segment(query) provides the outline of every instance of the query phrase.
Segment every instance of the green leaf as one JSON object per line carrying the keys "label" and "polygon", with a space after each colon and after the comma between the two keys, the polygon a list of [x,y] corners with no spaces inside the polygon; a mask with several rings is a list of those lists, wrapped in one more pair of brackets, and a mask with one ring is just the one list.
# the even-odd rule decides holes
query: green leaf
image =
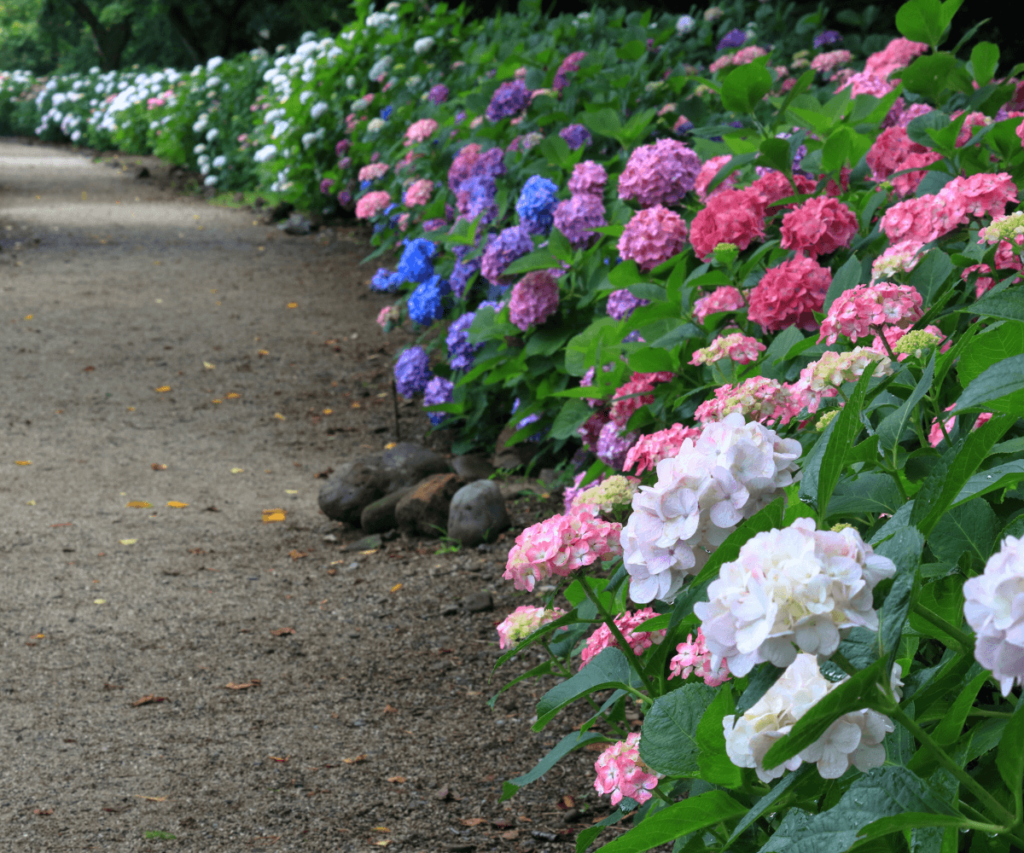
{"label": "green leaf", "polygon": [[606,817],[595,824],[580,831],[576,840],[576,853],[585,853],[604,829],[621,821],[629,811],[636,807],[631,805],[627,810],[625,806],[625,802],[634,803],[628,798],[624,798],[624,802],[618,808]]}
{"label": "green leaf", "polygon": [[788,140],[777,138],[770,138],[762,141],[759,146],[760,156],[757,160],[757,164],[777,170],[785,174],[791,173],[792,167],[792,161]]}
{"label": "green leaf", "polygon": [[616,54],[619,59],[626,61],[635,61],[647,53],[646,41],[634,40],[624,44],[616,50]]}
{"label": "green leaf", "polygon": [[1019,702],[1005,730],[996,757],[997,768],[1004,783],[1010,791],[1014,793],[1016,805],[1015,809],[1018,823],[1022,816],[1022,785],[1024,785],[1024,702]]}
{"label": "green leaf", "polygon": [[674,372],[678,365],[677,360],[673,358],[666,349],[650,348],[642,349],[630,354],[629,359],[629,365],[635,371],[643,373],[665,371]]}
{"label": "green leaf", "polygon": [[[979,376],[970,382],[956,403],[954,414],[960,413],[968,409],[981,407],[987,403],[991,404],[984,410],[1006,411],[1005,405],[1007,401],[1000,399],[1024,390],[1024,353],[1004,359],[983,371]],[[1019,412],[1019,408],[1015,408],[1014,412]]]}
{"label": "green leaf", "polygon": [[877,432],[881,446],[888,452],[898,443],[914,414],[916,407],[930,390],[934,379],[937,351],[933,351],[932,356],[920,380],[911,395],[902,403],[898,409],[885,417],[878,426]]}
{"label": "green leaf", "polygon": [[824,171],[831,172],[839,170],[849,159],[851,146],[852,132],[846,126],[840,126],[829,135],[824,144],[822,149],[821,166]]}
{"label": "green leaf", "polygon": [[847,403],[836,418],[823,455],[818,477],[818,493],[816,498],[819,509],[820,522],[824,522],[827,507],[840,476],[846,464],[846,460],[854,441],[863,429],[860,416],[867,391],[876,363],[872,362],[866,365]]}
{"label": "green leaf", "polygon": [[933,47],[937,45],[943,29],[940,25],[942,4],[937,0],[911,0],[900,7],[897,12],[895,21],[898,31],[909,40],[928,44]]}
{"label": "green leaf", "polygon": [[1024,460],[1001,464],[985,470],[970,477],[954,500],[952,505],[955,506],[966,501],[993,491],[1009,487],[1024,479]]}
{"label": "green leaf", "polygon": [[725,108],[739,115],[751,114],[754,108],[771,89],[772,85],[771,75],[762,63],[752,63],[735,67],[723,81],[721,92],[722,103]]}
{"label": "green leaf", "polygon": [[1012,320],[1024,321],[1024,289],[1015,289],[987,294],[980,299],[958,310],[966,313]]}
{"label": "green leaf", "polygon": [[973,75],[979,86],[985,86],[991,81],[995,74],[1000,55],[1000,50],[998,46],[990,42],[980,42],[972,48],[970,61]]}
{"label": "green leaf", "polygon": [[803,764],[796,771],[787,773],[776,783],[772,789],[755,803],[739,822],[728,839],[727,845],[731,845],[753,822],[770,810],[774,806],[791,787],[811,770],[811,765]]}
{"label": "green leaf", "polygon": [[939,289],[946,281],[954,269],[954,265],[947,254],[938,249],[933,249],[922,258],[910,275],[909,282],[921,295],[924,305],[931,305]]}
{"label": "green leaf", "polygon": [[958,66],[956,57],[947,53],[937,53],[919,56],[911,65],[899,72],[905,89],[910,92],[923,95],[937,101],[941,92],[955,83],[954,73]]}
{"label": "green leaf", "polygon": [[860,283],[862,266],[860,261],[852,254],[845,264],[840,268],[832,279],[824,302],[823,311],[827,312],[834,300],[847,291],[855,287]]}
{"label": "green leaf", "polygon": [[597,111],[584,113],[581,118],[583,124],[595,134],[617,140],[621,136],[623,128],[617,111],[608,106]]}
{"label": "green leaf", "polygon": [[698,768],[697,755],[700,749],[695,735],[699,721],[715,697],[717,691],[701,683],[686,684],[658,698],[645,716],[640,743],[640,758],[656,771],[669,776],[680,776],[694,775]]}
{"label": "green leaf", "polygon": [[540,249],[518,258],[506,267],[505,274],[510,275],[516,275],[537,270],[555,269],[559,266],[558,259],[547,249]]}
{"label": "green leaf", "polygon": [[893,583],[879,614],[880,623],[878,637],[882,654],[892,656],[897,649],[903,628],[912,603],[917,571],[924,545],[924,538],[915,528],[904,528],[877,547],[875,552],[894,561],[897,568]]}
{"label": "green leaf", "polygon": [[621,650],[615,647],[608,647],[603,650],[582,669],[573,676],[549,690],[539,701],[537,707],[537,721],[533,727],[533,731],[540,731],[557,715],[560,710],[575,701],[599,690],[623,688],[627,686],[642,687],[627,661]]}
{"label": "green leaf", "polygon": [[693,832],[739,816],[745,813],[747,809],[723,791],[714,790],[675,803],[648,817],[641,823],[625,834],[601,847],[596,853],[641,853]]}
{"label": "green leaf", "polygon": [[999,529],[999,522],[990,504],[985,500],[977,498],[955,507],[945,514],[930,535],[928,543],[936,559],[956,566],[964,552],[969,553],[974,562],[984,564],[991,554]]}
{"label": "green leaf", "polygon": [[723,724],[724,717],[736,713],[732,688],[727,684],[716,691],[714,699],[704,712],[697,727],[696,738],[699,747],[698,762],[701,778],[710,784],[721,787],[734,788],[740,787],[743,783],[742,771],[727,757]]}
{"label": "green leaf", "polygon": [[957,363],[957,375],[961,385],[966,386],[989,367],[1011,356],[1024,354],[1024,324],[1013,322],[1000,322],[973,337],[964,349]]}
{"label": "green leaf", "polygon": [[549,243],[548,247],[553,255],[558,259],[570,264],[573,260],[574,253],[571,245],[565,235],[557,229],[552,229],[549,236]]}
{"label": "green leaf", "polygon": [[593,411],[584,400],[568,400],[556,416],[551,428],[550,437],[560,440],[567,439],[576,434],[577,430],[593,415]]}
{"label": "green leaf", "polygon": [[590,732],[582,733],[578,731],[573,731],[563,737],[560,742],[546,754],[531,771],[518,777],[505,781],[503,788],[502,801],[506,800],[515,795],[520,788],[539,779],[563,757],[579,747],[596,740],[604,740],[603,736]]}
{"label": "green leaf", "polygon": [[990,672],[984,671],[980,673],[965,686],[961,688],[955,700],[931,734],[933,740],[942,746],[952,745],[959,737],[969,712],[972,708],[978,693],[988,680]]}
{"label": "green leaf", "polygon": [[964,818],[958,815],[926,813],[906,813],[899,815],[882,818],[863,828],[857,836],[863,841],[872,840],[894,832],[900,832],[922,827],[947,827],[958,828],[967,825],[968,821]]}
{"label": "green leaf", "polygon": [[612,267],[608,274],[609,281],[618,289],[626,288],[632,285],[641,283],[646,281],[646,277],[642,275],[635,261],[631,260],[625,260]]}
{"label": "green leaf", "polygon": [[822,514],[822,524],[827,518],[868,513],[895,513],[905,500],[896,482],[890,474],[879,472],[871,472],[864,474],[860,474],[856,479],[844,481],[830,500],[827,511]]}

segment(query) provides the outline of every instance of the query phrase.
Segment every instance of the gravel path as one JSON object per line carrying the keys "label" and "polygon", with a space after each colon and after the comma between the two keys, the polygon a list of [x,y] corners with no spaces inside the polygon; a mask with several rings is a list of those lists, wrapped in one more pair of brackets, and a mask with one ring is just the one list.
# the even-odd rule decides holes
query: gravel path
{"label": "gravel path", "polygon": [[[525,772],[569,727],[563,718],[543,733],[529,731],[538,684],[506,694],[493,712],[485,702],[504,680],[537,660],[521,661],[491,681],[497,650],[493,624],[523,600],[500,579],[509,539],[489,551],[438,554],[438,542],[390,543],[371,554],[342,550],[359,535],[328,521],[317,509],[318,472],[394,438],[388,379],[393,348],[372,322],[384,301],[366,292],[360,236],[341,230],[296,239],[254,222],[253,211],[220,209],[167,188],[165,167],[147,159],[153,180],[135,179],[136,157],[101,165],[76,152],[0,142],[0,321],[3,333],[0,567],[6,584],[0,610],[3,663],[0,699],[0,850],[369,851],[567,850],[575,830],[605,813],[590,787],[594,753],[581,752],[509,803],[499,803],[502,780]],[[521,526],[547,514],[543,498],[523,497],[512,506]],[[493,592],[495,612],[469,613],[452,605],[483,589]],[[402,439],[421,437],[427,420],[412,406],[403,409]],[[567,826],[555,800],[574,796],[584,823]],[[285,521],[262,523],[267,509],[284,510]]]}

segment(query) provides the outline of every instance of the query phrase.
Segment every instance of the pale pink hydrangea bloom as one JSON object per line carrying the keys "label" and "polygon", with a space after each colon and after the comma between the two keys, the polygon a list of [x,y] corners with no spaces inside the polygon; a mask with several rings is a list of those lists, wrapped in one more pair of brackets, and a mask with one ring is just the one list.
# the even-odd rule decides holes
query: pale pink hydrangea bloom
{"label": "pale pink hydrangea bloom", "polygon": [[[665,629],[651,632],[636,630],[644,622],[659,615],[650,607],[638,610],[634,613],[628,610],[613,619],[633,653],[638,656],[654,644],[661,644],[666,634]],[[604,649],[610,647],[618,647],[617,640],[607,624],[601,624],[587,640],[581,652],[581,670]]]}
{"label": "pale pink hydrangea bloom", "polygon": [[722,359],[729,359],[739,364],[747,364],[755,362],[766,348],[761,342],[740,332],[735,332],[717,338],[707,347],[696,350],[691,359],[690,364],[695,365],[711,364]]}
{"label": "pale pink hydrangea bloom", "polygon": [[907,66],[918,56],[928,51],[929,46],[924,43],[911,41],[905,38],[900,37],[892,40],[884,49],[869,56],[865,64],[865,71],[887,79],[892,72]]}
{"label": "pale pink hydrangea bloom", "polygon": [[711,665],[711,654],[706,646],[703,633],[698,626],[696,641],[690,633],[685,642],[677,645],[677,653],[670,661],[670,672],[667,678],[679,677],[686,680],[692,673],[710,687],[719,687],[731,678],[727,660],[723,659],[717,668],[713,669]]}
{"label": "pale pink hydrangea bloom", "polygon": [[[932,447],[937,447],[941,444],[945,437],[939,424],[938,420],[933,420],[929,433],[929,442]],[[992,418],[992,413],[988,412],[984,412],[978,416],[971,431],[978,429]],[[956,421],[955,415],[942,422],[947,434],[954,428]],[[946,407],[945,411],[949,411],[953,409],[956,403]]]}
{"label": "pale pink hydrangea bloom", "polygon": [[509,304],[509,321],[522,331],[527,331],[533,326],[541,325],[557,312],[559,304],[559,289],[558,280],[547,270],[538,270],[526,274],[513,288]]}
{"label": "pale pink hydrangea bloom", "polygon": [[428,179],[420,179],[411,184],[406,191],[403,199],[405,204],[410,207],[426,205],[430,201],[434,188],[434,182]]}
{"label": "pale pink hydrangea bloom", "polygon": [[630,597],[639,603],[673,599],[688,576],[697,574],[713,550],[719,546],[743,519],[751,517],[792,483],[801,449],[798,441],[781,439],[775,432],[756,423],[746,423],[741,415],[735,413],[704,427],[696,441],[687,437],[675,456],[657,462],[657,483],[653,486],[642,486],[632,500],[632,513],[621,535],[625,567],[630,576]]}
{"label": "pale pink hydrangea bloom", "polygon": [[525,530],[519,535],[509,555],[504,578],[513,581],[516,589],[532,591],[537,583],[553,575],[565,577],[578,569],[603,559],[620,555],[622,551],[619,541],[621,525],[601,520],[593,506],[585,505],[571,508],[565,515],[556,515]]}
{"label": "pale pink hydrangea bloom", "polygon": [[425,118],[416,121],[407,128],[405,136],[407,141],[411,143],[417,143],[426,141],[436,130],[439,124],[436,120],[429,118]]}
{"label": "pale pink hydrangea bloom", "polygon": [[838,388],[847,382],[858,382],[868,365],[872,363],[876,365],[872,375],[876,377],[891,375],[893,371],[890,357],[871,348],[857,346],[852,351],[842,352],[825,351],[819,360],[811,363],[805,369],[809,378],[809,389],[814,392],[819,392],[829,388]]}
{"label": "pale pink hydrangea bloom", "polygon": [[872,326],[879,327],[894,325],[906,328],[912,325],[923,316],[921,294],[910,285],[897,285],[889,283],[879,283],[872,285],[859,285],[843,293],[833,302],[821,327],[819,341],[825,340],[829,345],[833,345],[841,334],[855,341],[873,334]]}
{"label": "pale pink hydrangea bloom", "polygon": [[575,165],[567,184],[569,191],[574,195],[586,194],[599,196],[603,196],[608,176],[604,167],[592,160],[585,160]]}
{"label": "pale pink hydrangea bloom", "polygon": [[396,324],[400,319],[400,312],[397,306],[393,305],[383,307],[378,314],[376,321],[381,328],[386,330],[388,326]]}
{"label": "pale pink hydrangea bloom", "polygon": [[660,205],[655,205],[636,212],[626,225],[617,245],[620,256],[625,260],[634,260],[642,270],[649,271],[682,251],[685,247],[688,234],[687,224],[679,215]]}
{"label": "pale pink hydrangea bloom", "polygon": [[824,74],[831,73],[841,66],[848,64],[852,60],[853,56],[850,51],[843,49],[839,49],[820,54],[813,59],[810,64],[811,69]]}
{"label": "pale pink hydrangea bloom", "polygon": [[658,462],[677,455],[686,439],[697,439],[702,431],[698,428],[685,426],[677,423],[668,428],[652,434],[641,436],[629,451],[623,469],[628,471],[636,467],[636,474],[640,475],[649,470],[654,470]]}
{"label": "pale pink hydrangea bloom", "polygon": [[850,89],[850,96],[852,100],[862,94],[868,94],[880,99],[885,97],[896,87],[895,83],[888,81],[879,75],[865,70],[861,72],[854,73],[845,78],[837,91]]}
{"label": "pale pink hydrangea bloom", "polygon": [[1016,194],[1016,185],[1011,175],[1003,172],[993,174],[981,173],[966,177],[955,177],[938,192],[937,198],[953,203],[967,214],[980,218],[986,216],[999,217],[1003,215],[1007,204],[1018,201]]}
{"label": "pale pink hydrangea bloom", "polygon": [[670,371],[650,373],[633,373],[629,380],[615,391],[610,413],[610,420],[620,427],[625,427],[631,416],[643,406],[654,402],[654,395],[647,393],[654,390],[655,385],[670,381],[676,376]]}
{"label": "pale pink hydrangea bloom", "polygon": [[389,171],[390,167],[387,163],[372,163],[365,166],[361,167],[358,173],[358,181],[371,181],[384,176]]}
{"label": "pale pink hydrangea bloom", "polygon": [[767,55],[767,50],[757,45],[752,45],[740,49],[735,54],[725,54],[711,63],[709,70],[713,73],[726,67],[736,66],[750,64],[756,59]]}
{"label": "pale pink hydrangea bloom", "polygon": [[813,519],[799,518],[788,528],[758,533],[743,545],[736,560],[722,564],[719,577],[708,586],[708,601],[694,604],[694,612],[700,620],[707,646],[713,653],[712,665],[727,657],[732,673],[743,677],[756,665],[767,660],[777,666],[787,666],[795,660],[798,651],[829,657],[837,650],[844,629],[858,626],[878,631],[878,614],[873,608],[872,591],[877,583],[896,574],[894,562],[876,554],[853,527],[838,531],[817,531]]}
{"label": "pale pink hydrangea bloom", "polygon": [[693,219],[691,225],[690,240],[696,254],[703,261],[712,255],[717,245],[724,242],[734,244],[743,252],[753,241],[764,237],[764,208],[754,190],[742,190],[725,189],[712,195],[704,208]]}
{"label": "pale pink hydrangea bloom", "polygon": [[385,191],[374,191],[368,193],[357,201],[355,212],[356,217],[360,219],[369,219],[375,216],[391,203],[392,200],[390,194]]}
{"label": "pale pink hydrangea bloom", "polygon": [[496,627],[499,638],[499,648],[511,647],[532,634],[544,625],[556,620],[566,613],[562,610],[556,607],[549,609],[543,607],[525,606],[519,606],[500,623]]}
{"label": "pale pink hydrangea bloom", "polygon": [[606,749],[595,762],[596,777],[594,785],[599,794],[611,794],[611,806],[617,806],[625,796],[641,804],[653,797],[651,791],[658,785],[659,775],[650,771],[639,757],[640,731],[628,734],[626,741],[620,741]]}
{"label": "pale pink hydrangea bloom", "polygon": [[1002,695],[1007,696],[1015,684],[1024,684],[1024,551],[1021,547],[1021,540],[1008,535],[1002,542],[1000,550],[989,558],[983,574],[969,579],[963,584],[965,618],[976,634],[975,657],[980,664],[991,671],[1000,684]]}
{"label": "pale pink hydrangea bloom", "polygon": [[694,188],[697,196],[701,203],[706,203],[708,199],[722,190],[732,188],[739,179],[738,171],[731,172],[712,192],[708,193],[707,188],[721,170],[732,158],[728,154],[711,158],[703,164],[698,174]]}
{"label": "pale pink hydrangea bloom", "polygon": [[901,273],[908,273],[916,267],[921,258],[920,251],[924,244],[915,240],[904,240],[889,246],[872,262],[872,285],[880,279],[890,279]]}
{"label": "pale pink hydrangea bloom", "polygon": [[624,200],[635,200],[643,207],[677,204],[694,186],[702,163],[694,151],[679,141],[671,139],[661,139],[653,144],[639,146],[633,150],[618,182],[618,196]]}
{"label": "pale pink hydrangea bloom", "polygon": [[715,389],[714,397],[700,404],[695,411],[694,418],[703,425],[719,421],[728,416],[738,414],[760,423],[787,424],[801,410],[800,401],[792,396],[789,387],[777,380],[759,376],[749,378],[739,385],[725,384]]}
{"label": "pale pink hydrangea bloom", "polygon": [[783,217],[781,229],[781,246],[815,258],[823,254],[829,254],[841,248],[848,247],[858,230],[857,217],[846,205],[831,197],[820,196],[809,199]]}
{"label": "pale pink hydrangea bloom", "polygon": [[818,326],[813,313],[822,309],[832,278],[830,270],[808,257],[797,257],[767,269],[760,282],[751,291],[748,318],[762,326],[765,331],[780,331],[793,324],[805,330],[813,330]]}
{"label": "pale pink hydrangea bloom", "polygon": [[746,304],[741,292],[735,287],[731,286],[716,287],[711,293],[697,299],[694,303],[693,310],[694,319],[699,323],[703,323],[708,316],[713,314],[739,311],[745,308]]}
{"label": "pale pink hydrangea bloom", "polygon": [[[882,765],[885,760],[884,736],[895,729],[888,717],[868,709],[847,713],[834,722],[816,742],[770,771],[763,766],[764,757],[773,744],[791,731],[796,722],[843,681],[833,683],[823,678],[815,655],[799,654],[762,698],[741,716],[727,715],[722,719],[728,757],[738,767],[754,768],[759,779],[766,783],[783,775],[786,770],[796,771],[803,762],[815,763],[822,779],[838,779],[852,766],[864,772]],[[900,674],[898,665],[893,668],[894,683],[899,683]]]}

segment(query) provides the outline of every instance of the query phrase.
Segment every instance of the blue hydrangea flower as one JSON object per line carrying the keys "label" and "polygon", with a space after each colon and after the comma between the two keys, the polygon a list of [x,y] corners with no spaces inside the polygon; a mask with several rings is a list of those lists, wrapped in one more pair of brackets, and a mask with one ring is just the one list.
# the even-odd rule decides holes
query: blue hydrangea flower
{"label": "blue hydrangea flower", "polygon": [[422,326],[428,326],[443,317],[447,308],[447,297],[450,292],[449,284],[438,275],[433,275],[415,289],[408,299],[407,306],[410,318]]}
{"label": "blue hydrangea flower", "polygon": [[833,30],[827,30],[815,36],[813,42],[813,46],[817,49],[827,46],[842,43],[843,37],[840,32]]}
{"label": "blue hydrangea flower", "polygon": [[717,51],[722,51],[727,49],[739,47],[743,45],[747,39],[747,35],[745,31],[741,29],[732,29],[724,35],[717,46]]}
{"label": "blue hydrangea flower", "polygon": [[[542,416],[538,413],[527,416],[517,422],[515,426],[516,430],[520,430],[530,425],[539,421]],[[527,440],[533,442],[539,442],[542,438],[546,430],[532,434]],[[517,396],[514,401],[512,412],[513,417],[515,415],[520,406],[520,400]]]}
{"label": "blue hydrangea flower", "polygon": [[432,258],[438,253],[435,244],[423,238],[417,238],[407,242],[397,268],[398,273],[402,278],[402,280],[420,284],[428,280],[433,274]]}
{"label": "blue hydrangea flower", "polygon": [[360,182],[359,187],[360,192],[365,192],[369,190],[372,185],[372,181],[365,180]]}
{"label": "blue hydrangea flower", "polygon": [[580,148],[589,146],[592,142],[592,136],[589,130],[583,124],[571,124],[559,131],[559,135],[568,145],[571,150],[576,150]]}
{"label": "blue hydrangea flower", "polygon": [[525,183],[516,204],[516,210],[523,225],[529,233],[546,233],[552,226],[554,209],[557,205],[556,195],[558,187],[553,181],[534,174]]}
{"label": "blue hydrangea flower", "polygon": [[470,221],[482,216],[481,225],[486,227],[497,217],[498,211],[495,201],[496,191],[495,179],[490,174],[472,176],[460,183],[456,194],[458,211]]}
{"label": "blue hydrangea flower", "polygon": [[482,343],[474,344],[469,341],[469,329],[476,316],[476,312],[469,312],[456,319],[449,327],[446,340],[450,366],[452,370],[461,371],[467,371],[472,368],[476,355],[483,347]]}
{"label": "blue hydrangea flower", "polygon": [[370,283],[370,288],[375,291],[386,293],[396,293],[403,281],[401,274],[383,268],[379,268],[373,277]]}
{"label": "blue hydrangea flower", "polygon": [[422,347],[416,346],[408,349],[401,354],[395,366],[394,371],[397,392],[406,398],[410,398],[424,390],[432,375],[429,364],[429,356]]}
{"label": "blue hydrangea flower", "polygon": [[[441,405],[452,402],[453,396],[454,383],[448,379],[435,375],[428,383],[425,388],[423,406]],[[427,412],[431,423],[435,426],[439,425],[448,415],[444,412]]]}
{"label": "blue hydrangea flower", "polygon": [[380,117],[385,121],[389,119],[394,108],[390,105],[383,107],[379,113]]}

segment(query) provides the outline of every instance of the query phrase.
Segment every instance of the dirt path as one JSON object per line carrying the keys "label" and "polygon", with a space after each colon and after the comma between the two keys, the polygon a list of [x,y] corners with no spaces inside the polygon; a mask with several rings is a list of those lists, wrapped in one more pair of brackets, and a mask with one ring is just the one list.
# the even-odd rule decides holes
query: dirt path
{"label": "dirt path", "polygon": [[[438,556],[436,543],[390,544],[371,555],[340,550],[357,537],[319,514],[316,473],[393,438],[392,405],[387,392],[391,349],[372,321],[383,301],[366,293],[359,238],[342,232],[294,239],[255,223],[252,212],[218,209],[72,152],[4,141],[0,146],[0,310],[3,343],[0,563],[5,588],[0,607],[3,664],[0,697],[0,849],[23,850],[519,850],[570,849],[547,838],[568,833],[554,799],[569,794],[585,809],[594,754],[585,752],[510,803],[498,804],[502,779],[526,772],[567,727],[532,734],[530,695],[514,691],[493,712],[484,702],[504,679],[488,682],[497,651],[492,624],[520,602],[500,578],[508,543],[491,550]],[[450,606],[484,588],[494,592],[496,612],[470,614]],[[426,419],[406,408],[403,439],[422,434]],[[285,509],[285,522],[261,524],[263,509]],[[528,501],[517,520],[532,524]],[[164,700],[132,706],[149,694]]]}

